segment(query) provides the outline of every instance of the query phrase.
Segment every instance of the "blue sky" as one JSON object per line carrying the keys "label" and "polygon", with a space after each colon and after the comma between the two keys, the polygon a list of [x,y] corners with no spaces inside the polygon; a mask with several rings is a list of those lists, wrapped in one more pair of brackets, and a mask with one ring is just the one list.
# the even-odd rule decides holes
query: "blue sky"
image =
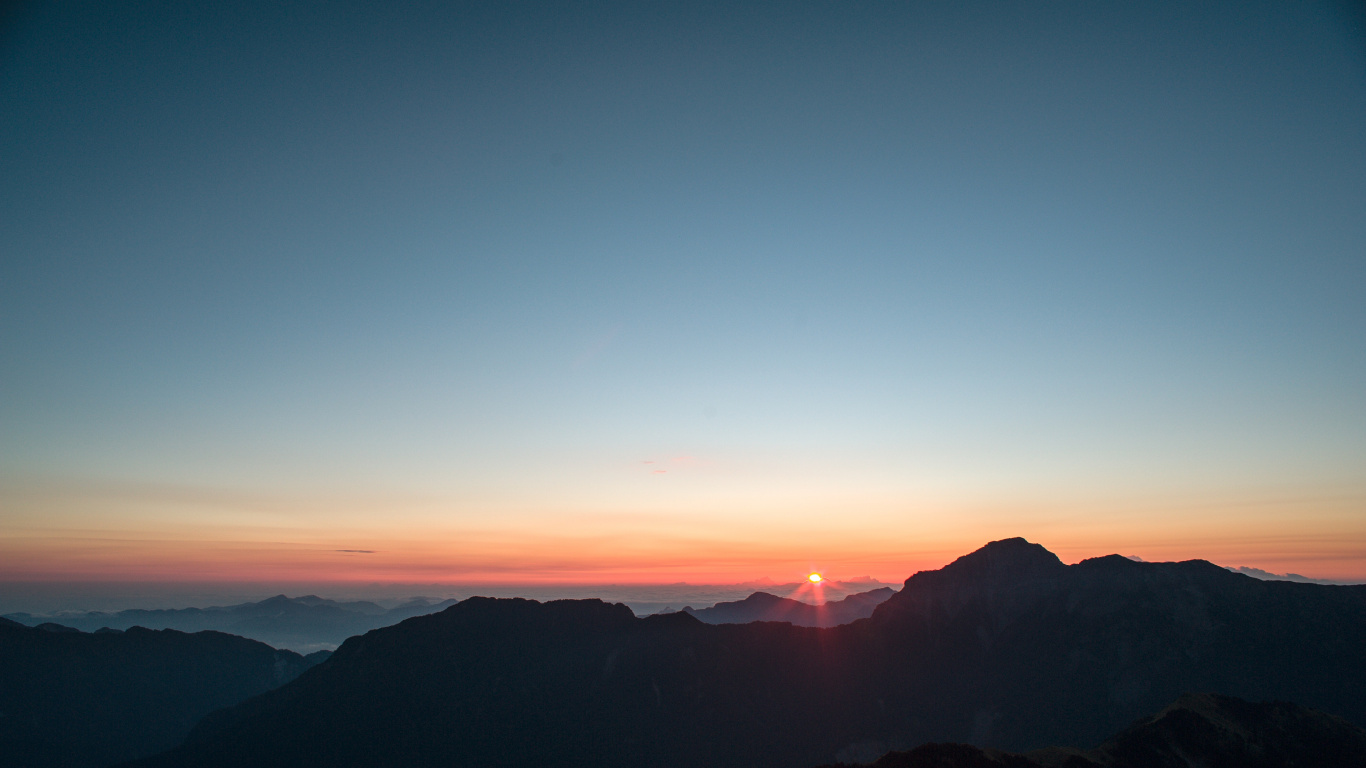
{"label": "blue sky", "polygon": [[[841,558],[871,546],[882,567],[986,537],[1053,535],[1080,554],[1141,544],[1162,553],[1212,550],[1254,528],[1236,563],[1277,568],[1277,537],[1305,531],[1335,546],[1320,570],[1366,572],[1366,38],[1361,15],[1339,4],[841,4],[321,5],[235,4],[230,10],[136,3],[23,7],[7,19],[0,56],[0,480],[8,487],[0,545],[59,571],[91,541],[146,541],[169,525],[177,547],[226,540],[308,549],[339,537],[432,564],[410,541],[497,536],[506,568],[554,572],[548,561],[510,557],[525,531],[595,531],[619,545],[675,553],[751,548],[775,524],[793,524],[772,563],[819,562],[824,541],[847,537]],[[736,553],[722,570],[785,579]],[[1311,541],[1289,560],[1313,576]],[[1255,525],[1240,509],[1278,499]]]}

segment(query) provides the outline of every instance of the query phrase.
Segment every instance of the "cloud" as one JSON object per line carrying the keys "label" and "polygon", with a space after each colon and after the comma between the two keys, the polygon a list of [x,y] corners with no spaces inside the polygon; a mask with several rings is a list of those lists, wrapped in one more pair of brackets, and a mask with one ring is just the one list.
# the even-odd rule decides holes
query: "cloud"
{"label": "cloud", "polygon": [[339,549],[333,551],[340,553],[373,554],[378,552],[374,550],[352,549]]}

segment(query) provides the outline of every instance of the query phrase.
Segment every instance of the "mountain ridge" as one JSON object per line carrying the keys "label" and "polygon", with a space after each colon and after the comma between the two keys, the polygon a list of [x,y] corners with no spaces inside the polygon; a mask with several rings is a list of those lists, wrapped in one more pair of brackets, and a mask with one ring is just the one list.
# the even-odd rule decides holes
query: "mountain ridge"
{"label": "mountain ridge", "polygon": [[8,765],[94,768],[159,752],[179,744],[202,716],[289,682],[314,665],[296,653],[237,636],[215,632],[188,633],[134,627],[124,631],[85,633],[64,626],[55,631],[0,619],[0,753]]}
{"label": "mountain ridge", "polygon": [[896,591],[888,587],[850,594],[843,598],[816,605],[759,591],[742,600],[718,603],[708,608],[696,609],[686,607],[682,610],[709,624],[746,623],[754,621],[780,621],[808,627],[825,627],[836,626],[871,616],[873,610]]}
{"label": "mountain ridge", "polygon": [[1366,721],[1366,665],[1357,645],[1366,632],[1366,589],[1260,581],[1200,561],[1152,564],[1101,557],[1068,566],[1029,541],[1004,539],[937,570],[916,573],[868,618],[825,630],[772,622],[708,625],[683,612],[636,619],[627,607],[595,601],[466,600],[450,608],[346,641],[329,662],[289,685],[204,719],[181,748],[141,765],[189,766],[292,765],[518,765],[587,763],[602,766],[789,766],[829,762],[842,754],[873,753],[934,741],[956,741],[1012,751],[1098,742],[1192,688],[1257,700],[1291,700],[1361,723]]}
{"label": "mountain ridge", "polygon": [[457,602],[450,599],[435,603],[415,598],[388,610],[370,601],[334,601],[311,594],[292,598],[282,594],[259,601],[203,608],[163,609],[130,609],[114,612],[65,612],[43,615],[20,613],[5,614],[5,618],[31,627],[49,623],[89,632],[103,628],[122,629],[138,626],[154,629],[174,629],[187,632],[216,631],[239,635],[274,646],[302,652],[333,649],[347,638],[374,629],[394,624],[411,617],[444,609]]}

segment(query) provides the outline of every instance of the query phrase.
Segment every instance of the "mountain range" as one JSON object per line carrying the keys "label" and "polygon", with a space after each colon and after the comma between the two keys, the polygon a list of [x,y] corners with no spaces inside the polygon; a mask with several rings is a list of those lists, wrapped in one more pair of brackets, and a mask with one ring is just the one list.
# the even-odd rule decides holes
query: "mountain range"
{"label": "mountain range", "polygon": [[822,604],[812,604],[763,592],[756,592],[743,600],[718,603],[708,608],[696,609],[684,606],[683,611],[708,624],[747,623],[757,621],[782,621],[805,627],[832,627],[871,616],[874,609],[896,592],[893,588],[885,587],[849,595],[840,600],[829,601]]}
{"label": "mountain range", "polygon": [[181,747],[137,764],[152,766],[797,766],[857,761],[931,742],[967,742],[982,748],[1026,752],[1058,744],[1093,745],[1193,690],[1253,700],[1293,701],[1360,725],[1366,721],[1366,653],[1366,588],[1256,580],[1203,561],[1140,563],[1115,555],[1065,565],[1043,547],[1018,538],[990,543],[936,571],[918,572],[865,619],[827,629],[772,622],[709,625],[684,612],[637,618],[627,607],[594,600],[538,602],[528,600],[477,598],[347,640],[330,659],[286,685],[205,717]]}
{"label": "mountain range", "polygon": [[113,612],[66,612],[44,615],[21,613],[6,614],[4,618],[30,626],[51,623],[91,632],[104,628],[127,629],[135,626],[152,629],[173,629],[185,632],[210,630],[239,635],[303,653],[334,649],[347,638],[374,629],[395,624],[413,616],[439,611],[458,601],[448,600],[434,603],[424,598],[414,598],[389,610],[369,601],[338,602],[311,595],[293,598],[278,595],[265,600],[221,607],[149,610],[136,609]]}
{"label": "mountain range", "polygon": [[0,764],[18,767],[96,768],[160,752],[179,744],[204,715],[287,683],[330,654],[323,652],[308,658],[252,640],[217,632],[185,633],[173,630],[105,630],[92,634],[53,624],[33,628],[0,618]]}

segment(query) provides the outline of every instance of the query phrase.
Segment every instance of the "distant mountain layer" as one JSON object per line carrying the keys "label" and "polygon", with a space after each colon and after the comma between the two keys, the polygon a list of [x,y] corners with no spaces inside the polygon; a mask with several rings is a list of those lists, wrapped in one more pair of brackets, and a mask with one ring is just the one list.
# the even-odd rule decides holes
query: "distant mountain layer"
{"label": "distant mountain layer", "polygon": [[136,626],[154,629],[174,629],[186,632],[210,630],[239,635],[300,652],[334,648],[347,638],[377,628],[392,625],[411,617],[439,611],[455,603],[453,599],[435,603],[419,598],[389,610],[366,601],[336,602],[311,595],[293,598],[280,595],[263,601],[224,607],[148,610],[135,609],[116,612],[70,612],[39,616],[23,613],[7,614],[4,618],[31,626],[54,623],[90,632],[103,628],[126,629]]}
{"label": "distant mountain layer", "polygon": [[351,638],[326,663],[291,684],[205,718],[181,747],[143,766],[713,766],[797,767],[867,758],[929,742],[961,742],[1019,753],[1056,744],[1093,745],[1194,689],[1259,700],[1288,700],[1361,723],[1366,722],[1366,653],[1366,588],[1260,581],[1205,562],[1139,563],[1114,555],[1067,566],[1040,546],[1012,538],[990,544],[939,570],[915,574],[865,620],[823,629],[768,622],[709,625],[684,612],[636,618],[627,607],[593,600],[548,602],[470,598],[442,612]]}
{"label": "distant mountain layer", "polygon": [[1263,580],[1277,580],[1321,584],[1352,584],[1358,582],[1346,582],[1324,579],[1312,578],[1293,573],[1277,574],[1260,569],[1246,566],[1232,567],[1225,566],[1231,571]]}
{"label": "distant mountain layer", "polygon": [[257,641],[215,632],[188,634],[172,630],[156,631],[138,628],[89,634],[56,625],[32,628],[0,618],[0,764],[28,768],[96,768],[160,752],[180,743],[204,714],[237,703],[291,681],[313,664],[294,652],[275,649]]}
{"label": "distant mountain layer", "polygon": [[850,595],[841,600],[815,605],[759,591],[740,601],[718,603],[710,608],[698,609],[686,607],[682,610],[708,624],[748,623],[754,621],[782,621],[805,627],[832,627],[871,616],[875,608],[896,592],[892,588],[886,587]]}
{"label": "distant mountain layer", "polygon": [[929,743],[912,750],[887,753],[868,768],[1266,768],[1350,766],[1366,766],[1366,731],[1341,719],[1285,702],[1251,703],[1236,698],[1207,694],[1187,694],[1158,714],[1142,720],[1091,750],[1049,748],[1022,755],[982,749],[964,744]]}

